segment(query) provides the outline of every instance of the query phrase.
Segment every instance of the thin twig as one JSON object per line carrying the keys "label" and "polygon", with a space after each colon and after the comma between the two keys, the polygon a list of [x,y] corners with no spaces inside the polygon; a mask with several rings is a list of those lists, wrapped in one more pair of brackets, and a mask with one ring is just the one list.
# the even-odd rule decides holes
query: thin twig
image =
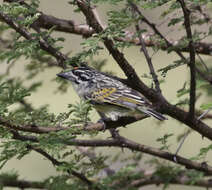
{"label": "thin twig", "polygon": [[[0,117],[0,125],[1,125],[9,129],[20,131],[36,133],[37,134],[43,134],[53,132],[57,132],[63,130],[68,130],[73,127],[71,126],[66,126],[68,127],[62,126],[40,126],[35,124],[29,125],[31,124],[24,125],[20,125],[14,124],[10,121],[4,118]],[[84,129],[84,130],[89,131],[102,131],[108,129],[118,128],[129,124],[146,118],[148,117],[146,116],[141,115],[141,116],[134,118],[136,117],[122,117],[118,119],[120,120],[114,121],[105,121],[105,126],[104,124],[99,122],[90,124],[85,126]],[[72,132],[73,135],[79,135],[82,133],[74,131],[76,132]],[[77,127],[79,128],[83,127],[81,126]]]}
{"label": "thin twig", "polygon": [[[64,162],[60,162],[53,157],[43,150],[37,147],[31,145],[27,145],[27,148],[31,150],[33,150],[38,153],[40,154],[52,162],[52,164],[58,166],[64,164]],[[68,169],[68,173],[69,173],[78,178],[85,183],[90,187],[93,186],[93,183],[82,174],[72,169]],[[97,190],[98,189],[97,187],[93,188]]]}
{"label": "thin twig", "polygon": [[[89,158],[91,161],[92,162],[97,159],[97,157],[93,149],[93,151],[90,150],[86,147],[77,147],[77,148],[80,152],[81,153]],[[108,166],[104,168],[103,167],[104,172],[108,175],[106,176],[111,176],[115,174],[116,173],[115,170],[114,170],[110,168],[112,167]]]}
{"label": "thin twig", "polygon": [[47,52],[51,55],[55,57],[57,60],[60,67],[64,68],[66,67],[64,63],[67,59],[67,57],[63,54],[60,52],[55,48],[47,43],[46,41],[35,39],[32,36],[25,28],[19,26],[7,15],[2,12],[0,12],[0,19],[4,21],[6,23],[18,33],[22,35],[22,36],[28,40],[37,40],[40,46],[40,48]]}
{"label": "thin twig", "polygon": [[[159,149],[155,148],[145,145],[137,143],[125,138],[125,137],[120,136],[120,138],[103,140],[98,139],[92,140],[86,140],[74,139],[70,140],[58,139],[58,143],[59,142],[69,146],[73,146],[94,147],[114,147],[127,148],[133,151],[143,152],[144,153],[164,159],[176,163],[174,159],[176,156],[176,158],[178,162],[177,163],[181,165],[186,167],[188,169],[193,169],[198,170],[203,172],[207,175],[212,175],[212,166],[206,165],[208,166],[206,166],[201,163],[196,162],[185,158],[178,155],[172,154],[168,152],[163,151]],[[12,137],[17,140],[26,141],[39,142],[38,138],[34,136],[29,136],[17,134],[17,132],[14,133],[16,134]]]}
{"label": "thin twig", "polygon": [[199,54],[198,52],[197,55],[200,61],[207,72],[209,71],[209,69],[202,58]]}
{"label": "thin twig", "polygon": [[[128,184],[124,189],[125,190],[129,189],[135,187],[133,188],[143,187],[149,185],[155,185],[167,183],[167,179],[160,176],[152,172],[153,173],[143,174],[142,173],[142,177],[139,179],[137,179]],[[211,179],[204,178],[202,179],[195,180],[195,182],[193,183],[191,183],[192,179],[192,177],[190,177],[182,172],[178,174],[177,173],[175,177],[169,179],[168,182],[169,184],[173,184],[189,186],[194,186],[205,187],[207,188],[212,187]]]}
{"label": "thin twig", "polygon": [[[116,47],[114,50],[114,45],[112,40],[104,39],[102,40],[105,40],[105,45],[113,56],[114,58],[123,70],[130,80],[129,81],[129,85],[133,88],[144,94],[151,102],[156,103],[159,105],[155,108],[162,113],[166,113],[172,117],[182,122],[209,139],[212,139],[212,130],[209,126],[204,123],[193,118],[193,120],[188,118],[189,114],[188,113],[180,109],[166,101],[166,99],[162,96],[158,96],[158,94],[153,90],[149,88],[141,81],[140,80],[134,69],[128,63],[121,52],[116,49]],[[93,13],[91,8],[87,6],[87,3],[83,1],[78,0],[77,3],[78,5],[89,21],[90,25],[98,32],[102,32],[103,29],[101,27],[96,21]],[[9,18],[9,19],[4,14],[0,13],[0,17],[1,19],[3,15],[3,20],[13,28],[19,33],[25,37],[30,40],[31,39],[29,35],[15,24],[14,26],[14,22]],[[183,58],[184,58],[186,63],[186,59],[180,51],[175,52]],[[170,43],[166,45],[169,47],[173,47],[171,43]],[[50,52],[47,47],[47,52],[52,53]],[[62,56],[60,59],[64,60],[63,59]],[[156,27],[152,28],[156,29]]]}
{"label": "thin twig", "polygon": [[[110,39],[106,37],[104,37],[103,40],[105,46],[109,52],[125,74],[131,83],[133,83],[134,87],[140,91],[149,99],[151,99],[151,96],[148,94],[154,89],[151,89],[141,81],[139,77],[133,68],[125,57],[123,53],[118,50],[119,49],[115,47],[113,40]],[[97,13],[93,10],[93,8],[89,6],[87,2],[84,0],[76,0],[77,5],[85,16],[89,25],[90,26],[94,29],[96,33],[100,33],[104,31],[104,29],[100,23],[97,21],[100,19],[96,18]],[[147,90],[142,90],[145,89]]]}
{"label": "thin twig", "polygon": [[200,120],[212,110],[212,107],[202,113],[197,119],[198,120]]}
{"label": "thin twig", "polygon": [[[39,13],[40,15],[38,19],[32,24],[32,26],[39,27],[45,29],[52,29],[54,26],[54,30],[56,31],[74,34],[83,36],[83,37],[87,38],[91,36],[95,33],[94,29],[88,25],[84,24],[78,24],[73,20],[68,20],[62,19],[49,15],[47,15],[40,11],[39,11],[35,13],[35,14]],[[212,52],[212,45],[211,43],[201,42],[196,42],[198,43],[194,43],[195,49],[197,53],[203,54],[211,56]],[[119,38],[119,37],[115,38],[115,40],[133,43],[135,45],[140,45],[140,43],[139,38],[135,38],[135,34],[133,32],[125,31],[125,37],[123,37]],[[143,36],[145,43],[146,47],[150,47],[157,46],[159,42],[155,41],[154,41],[153,34],[149,33],[147,33],[144,38],[144,36]],[[180,41],[174,41],[168,40],[172,46],[173,46],[180,51],[185,52],[189,52],[189,48],[185,47],[181,48],[183,47],[178,46],[179,42]],[[28,4],[23,1],[18,1],[16,0],[16,2],[21,4],[22,5],[31,8]],[[167,50],[167,45],[161,45],[158,47],[162,50]],[[14,0],[3,0],[6,2],[14,2]],[[152,26],[154,25],[153,23]]]}
{"label": "thin twig", "polygon": [[[139,34],[141,30],[138,22],[135,26],[136,30],[139,35],[139,39],[141,46],[140,52],[141,50],[144,54],[150,70],[150,74],[152,75],[153,80],[155,84],[156,91],[159,93],[161,93],[160,85],[158,79],[157,75],[154,69],[154,65],[153,67],[152,61],[148,53],[144,40],[141,34]],[[136,11],[139,9],[134,9],[134,6],[132,6],[133,11],[137,13],[140,17],[142,15],[138,14],[141,12]]]}
{"label": "thin twig", "polygon": [[187,37],[189,41],[189,55],[190,57],[189,64],[188,64],[190,68],[190,94],[189,111],[189,116],[190,118],[194,118],[195,116],[195,111],[196,93],[196,77],[195,60],[195,50],[192,37],[192,33],[190,19],[190,12],[187,8],[185,3],[184,0],[178,0],[179,4],[180,3],[184,16],[184,23],[187,35]]}
{"label": "thin twig", "polygon": [[[187,130],[187,132],[186,132],[181,140],[180,144],[179,145],[177,148],[176,153],[175,151],[175,155],[177,155],[179,152],[185,140],[188,136],[190,134],[191,130]],[[177,163],[177,160],[175,156],[175,160]]]}
{"label": "thin twig", "polygon": [[8,178],[8,179],[4,177],[2,177],[0,176],[1,187],[8,187],[12,188],[21,189],[23,190],[28,188],[31,189],[37,189],[48,190],[44,187],[46,187],[45,182],[41,182],[35,181],[24,180],[14,179],[12,180]]}
{"label": "thin twig", "polygon": [[2,125],[8,128],[9,129],[20,131],[30,132],[40,134],[52,132],[55,132],[63,130],[67,130],[67,128],[57,127],[44,127],[33,125],[26,125],[18,126],[20,125],[15,125],[4,119],[0,117],[0,125]]}

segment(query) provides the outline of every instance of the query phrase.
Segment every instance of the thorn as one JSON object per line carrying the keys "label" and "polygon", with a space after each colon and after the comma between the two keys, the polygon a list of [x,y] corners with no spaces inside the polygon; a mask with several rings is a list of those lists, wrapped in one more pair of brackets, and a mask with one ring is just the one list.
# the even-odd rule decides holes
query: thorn
{"label": "thorn", "polygon": [[188,130],[184,135],[180,143],[177,148],[175,155],[175,157],[176,157],[182,146],[185,140],[188,136],[190,132],[190,130]]}

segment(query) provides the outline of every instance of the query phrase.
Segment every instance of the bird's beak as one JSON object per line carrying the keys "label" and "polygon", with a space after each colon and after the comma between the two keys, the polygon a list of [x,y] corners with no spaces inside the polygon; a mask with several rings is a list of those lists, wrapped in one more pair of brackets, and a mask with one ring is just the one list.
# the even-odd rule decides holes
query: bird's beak
{"label": "bird's beak", "polygon": [[59,73],[58,72],[57,76],[62,78],[67,79],[67,74],[63,72]]}
{"label": "bird's beak", "polygon": [[58,73],[57,76],[71,81],[75,81],[75,78],[69,73],[71,72],[60,72],[62,73]]}

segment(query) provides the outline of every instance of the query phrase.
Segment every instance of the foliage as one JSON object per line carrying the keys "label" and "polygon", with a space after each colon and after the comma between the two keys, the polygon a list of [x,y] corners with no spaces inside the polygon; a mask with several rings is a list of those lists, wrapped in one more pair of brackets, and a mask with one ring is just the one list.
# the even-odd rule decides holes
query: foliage
{"label": "foliage", "polygon": [[[127,49],[139,44],[135,42],[141,34],[145,35],[154,31],[156,35],[151,35],[147,42],[155,54],[160,50],[166,51],[167,54],[175,52],[189,52],[188,48],[191,40],[183,33],[174,45],[170,44],[155,30],[158,26],[150,22],[146,22],[144,17],[133,9],[133,4],[147,12],[161,10],[158,21],[167,20],[164,25],[168,32],[172,31],[185,30],[184,25],[185,17],[182,13],[179,1],[167,0],[154,1],[150,0],[101,0],[85,1],[90,6],[96,6],[106,3],[112,6],[121,5],[116,9],[109,8],[107,12],[107,26],[100,31],[91,35],[83,35],[83,40],[80,44],[82,48],[80,52],[66,54],[67,58],[62,64],[58,57],[64,51],[63,47],[67,41],[60,32],[61,37],[55,37],[55,32],[61,31],[62,26],[46,26],[42,28],[36,24],[43,15],[39,8],[39,0],[17,1],[8,1],[0,5],[0,14],[4,15],[20,29],[25,31],[29,36],[25,36],[19,32],[12,30],[11,24],[7,25],[1,17],[0,27],[0,65],[8,64],[5,71],[0,70],[0,135],[1,141],[0,170],[12,159],[21,159],[34,151],[38,152],[54,165],[57,170],[56,176],[50,176],[45,180],[31,183],[31,187],[47,189],[74,189],[78,190],[87,189],[101,189],[105,190],[120,189],[139,189],[139,185],[132,185],[141,180],[149,180],[143,169],[143,156],[142,151],[156,156],[149,161],[150,167],[155,169],[152,175],[152,182],[156,179],[163,184],[163,189],[168,188],[172,183],[176,183],[176,178],[185,176],[189,185],[196,185],[204,177],[204,173],[196,170],[186,170],[176,164],[165,162],[155,158],[170,152],[171,145],[170,138],[178,138],[174,133],[167,133],[156,139],[159,154],[153,153],[151,147],[148,153],[145,146],[136,146],[136,151],[124,154],[126,146],[122,137],[116,139],[117,143],[114,147],[122,147],[115,153],[108,156],[105,152],[87,148],[83,150],[78,147],[79,142],[78,137],[87,138],[94,140],[100,131],[89,131],[86,127],[93,122],[92,115],[92,108],[89,102],[81,100],[73,104],[69,104],[64,112],[58,113],[49,112],[49,105],[43,105],[39,107],[30,102],[31,96],[37,93],[44,86],[44,79],[37,80],[42,72],[50,73],[62,65],[69,69],[82,62],[88,62],[92,67],[111,75],[115,75],[114,69],[105,68],[108,64],[106,59],[96,61],[96,56],[105,51],[105,47],[113,45],[113,50],[111,54],[120,50],[122,56],[112,56],[116,59],[121,59]],[[204,40],[211,39],[212,31],[210,14],[207,13],[212,3],[208,0],[187,0],[186,4],[191,20],[192,33],[192,42],[198,44]],[[182,86],[176,93],[176,97],[173,104],[179,108],[188,109],[191,89],[189,76]],[[184,66],[189,70],[189,58],[183,59],[182,56],[177,60],[158,69],[156,74],[163,77],[159,84],[167,80],[167,75]],[[198,73],[196,80],[196,103],[202,97],[212,95],[211,85]],[[16,182],[20,180],[18,173],[10,172],[0,174],[0,190],[12,181]],[[67,81],[55,77],[50,81],[58,86],[55,92],[65,94],[70,86]],[[207,76],[211,76],[211,68],[208,63],[196,56],[196,67]],[[203,161],[212,150],[212,144],[200,149],[197,155],[187,160]],[[210,111],[212,107],[211,99],[210,101],[201,103],[195,107],[201,112]],[[24,59],[28,62],[20,66],[24,68],[24,74],[14,73],[16,65]],[[155,81],[152,71],[149,73],[139,74],[145,78]],[[83,12],[77,5],[76,0],[69,3],[75,7],[75,12]],[[140,24],[143,26],[138,30],[134,28]],[[75,26],[69,23],[73,30]],[[185,120],[184,125],[190,120]],[[54,57],[50,53],[54,51]],[[115,168],[116,164],[121,166]],[[144,148],[139,152],[140,147]],[[128,33],[125,31],[134,31]],[[91,22],[87,19],[87,23]]]}

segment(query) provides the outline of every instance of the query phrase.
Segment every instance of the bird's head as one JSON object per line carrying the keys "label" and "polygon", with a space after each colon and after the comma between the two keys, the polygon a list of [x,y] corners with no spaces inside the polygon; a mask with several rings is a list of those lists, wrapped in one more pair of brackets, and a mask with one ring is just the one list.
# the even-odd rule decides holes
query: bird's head
{"label": "bird's head", "polygon": [[75,88],[85,88],[91,84],[92,83],[92,79],[94,79],[94,72],[96,71],[91,68],[85,67],[76,67],[73,69],[68,71],[62,72],[56,75],[60,77],[68,80],[71,81]]}

